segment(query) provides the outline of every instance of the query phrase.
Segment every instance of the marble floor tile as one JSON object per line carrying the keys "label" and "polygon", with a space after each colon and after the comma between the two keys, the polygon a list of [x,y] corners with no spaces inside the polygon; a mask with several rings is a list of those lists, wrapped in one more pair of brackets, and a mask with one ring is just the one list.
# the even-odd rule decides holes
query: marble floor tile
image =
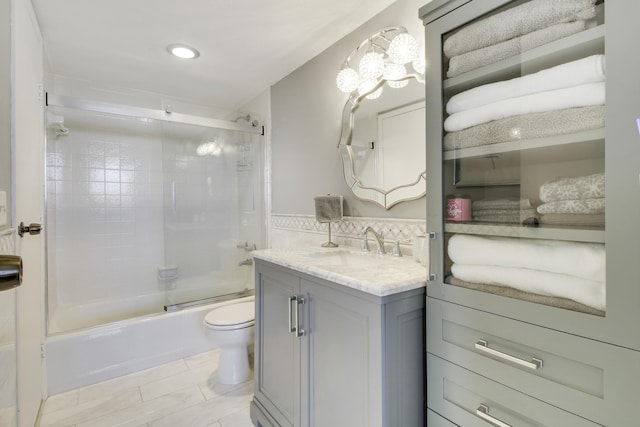
{"label": "marble floor tile", "polygon": [[37,427],[166,427],[253,427],[249,417],[249,407],[253,392],[253,380],[237,385],[225,385],[217,383],[218,350],[213,350],[160,366],[49,397],[43,404],[41,419]]}

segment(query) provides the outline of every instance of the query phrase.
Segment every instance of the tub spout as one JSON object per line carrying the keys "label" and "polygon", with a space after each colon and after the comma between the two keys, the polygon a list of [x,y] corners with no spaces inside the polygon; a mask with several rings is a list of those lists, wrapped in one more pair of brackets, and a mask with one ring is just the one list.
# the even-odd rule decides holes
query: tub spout
{"label": "tub spout", "polygon": [[248,258],[238,263],[238,266],[249,266],[253,265],[253,260],[252,258]]}

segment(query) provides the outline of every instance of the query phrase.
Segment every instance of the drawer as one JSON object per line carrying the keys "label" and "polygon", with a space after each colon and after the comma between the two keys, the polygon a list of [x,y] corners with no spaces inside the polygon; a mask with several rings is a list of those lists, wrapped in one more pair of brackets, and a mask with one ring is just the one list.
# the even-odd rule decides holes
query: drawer
{"label": "drawer", "polygon": [[640,392],[640,352],[615,346],[465,307],[428,297],[427,306],[427,351],[444,359],[497,382],[575,414],[605,425],[634,425],[638,421],[635,413]]}
{"label": "drawer", "polygon": [[455,427],[457,426],[445,418],[441,416],[429,409],[428,408],[426,412],[427,416],[427,426],[432,427]]}
{"label": "drawer", "polygon": [[570,427],[577,426],[597,426],[597,424],[514,390],[428,353],[427,358],[427,393],[429,397],[429,408],[456,424],[465,427],[485,427],[489,425],[501,426],[538,427],[542,425]]}

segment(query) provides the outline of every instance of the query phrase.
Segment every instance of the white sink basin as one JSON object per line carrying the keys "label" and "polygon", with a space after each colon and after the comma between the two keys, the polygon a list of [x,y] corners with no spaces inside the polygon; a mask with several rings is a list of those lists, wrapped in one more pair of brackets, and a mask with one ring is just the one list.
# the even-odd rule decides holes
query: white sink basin
{"label": "white sink basin", "polygon": [[368,253],[361,253],[350,251],[339,250],[337,251],[331,251],[310,253],[304,254],[304,257],[310,258],[310,264],[326,266],[330,265],[335,266],[356,267],[372,267],[377,266],[386,261],[382,256],[375,255]]}

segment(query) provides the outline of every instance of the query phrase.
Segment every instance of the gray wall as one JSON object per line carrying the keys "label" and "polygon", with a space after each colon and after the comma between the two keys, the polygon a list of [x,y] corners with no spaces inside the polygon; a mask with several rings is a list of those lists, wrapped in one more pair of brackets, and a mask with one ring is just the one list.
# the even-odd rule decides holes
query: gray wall
{"label": "gray wall", "polygon": [[424,37],[424,30],[417,11],[428,0],[399,0],[388,8],[273,86],[271,95],[272,181],[272,212],[279,214],[315,214],[313,197],[330,193],[343,195],[345,199],[345,215],[372,217],[407,218],[426,218],[426,203],[424,198],[399,204],[387,211],[375,203],[357,200],[344,182],[341,159],[336,148],[340,137],[340,123],[343,107],[349,96],[336,89],[335,78],[342,63],[352,50],[373,33],[387,26],[402,25],[421,42]]}
{"label": "gray wall", "polygon": [[0,108],[0,191],[7,191],[8,212],[7,213],[8,225],[11,225],[11,199],[10,195],[11,187],[11,109],[10,105],[11,99],[11,11],[10,7],[11,3],[9,0],[0,0]]}

